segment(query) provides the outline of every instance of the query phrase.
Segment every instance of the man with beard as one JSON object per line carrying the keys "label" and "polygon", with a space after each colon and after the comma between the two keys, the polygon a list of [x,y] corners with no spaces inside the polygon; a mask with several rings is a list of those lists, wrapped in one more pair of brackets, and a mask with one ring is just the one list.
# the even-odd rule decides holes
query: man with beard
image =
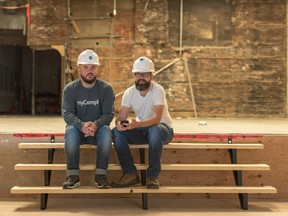
{"label": "man with beard", "polygon": [[78,57],[77,65],[80,78],[66,85],[63,92],[62,109],[64,120],[67,124],[65,134],[65,150],[67,166],[66,176],[66,180],[63,184],[63,189],[72,189],[80,186],[80,172],[79,168],[80,152],[79,148],[81,144],[88,144],[97,145],[97,156],[95,174],[95,185],[99,188],[109,188],[110,185],[107,179],[107,169],[109,161],[109,157],[111,148],[112,138],[111,130],[109,126],[114,116],[114,104],[115,96],[114,91],[111,85],[97,78],[99,66],[100,65],[98,56],[93,50],[84,50]]}
{"label": "man with beard", "polygon": [[[132,72],[134,76],[135,84],[127,89],[124,93],[119,113],[115,121],[116,126],[112,131],[115,148],[122,168],[123,174],[119,180],[111,183],[111,186],[116,188],[125,187],[139,183],[140,179],[138,175],[128,143],[131,144],[140,144],[147,143],[149,144],[148,157],[149,166],[147,170],[147,178],[146,180],[148,189],[159,189],[159,183],[158,178],[161,168],[161,164],[160,162],[163,145],[168,143],[172,140],[173,136],[172,120],[169,113],[164,90],[165,89],[153,80],[154,65],[152,61],[145,57],[140,57],[134,62]],[[131,109],[135,112],[136,118],[131,120],[129,124],[127,120]]]}

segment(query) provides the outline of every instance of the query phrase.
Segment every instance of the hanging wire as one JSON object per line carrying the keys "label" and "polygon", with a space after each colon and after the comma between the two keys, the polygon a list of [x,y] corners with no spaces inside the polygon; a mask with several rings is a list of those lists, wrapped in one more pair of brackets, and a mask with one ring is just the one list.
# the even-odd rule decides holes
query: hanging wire
{"label": "hanging wire", "polygon": [[179,41],[179,47],[180,51],[179,53],[179,57],[182,58],[182,49],[183,43],[182,45],[183,31],[183,0],[181,0],[180,9],[180,26]]}
{"label": "hanging wire", "polygon": [[188,63],[186,58],[183,58],[184,65],[185,71],[187,75],[188,78],[190,91],[192,103],[193,103],[194,113],[194,114],[196,118],[198,117],[197,112],[195,100],[194,95],[193,88],[190,76],[189,68],[188,67]]}

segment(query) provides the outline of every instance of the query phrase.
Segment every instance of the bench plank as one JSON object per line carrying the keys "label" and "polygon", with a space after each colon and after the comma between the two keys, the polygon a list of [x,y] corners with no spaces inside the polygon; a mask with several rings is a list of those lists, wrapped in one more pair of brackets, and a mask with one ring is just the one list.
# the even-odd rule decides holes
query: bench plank
{"label": "bench plank", "polygon": [[27,187],[14,186],[11,190],[11,194],[97,194],[120,193],[277,193],[277,189],[271,186],[162,186],[158,189],[148,189],[144,186],[139,186],[123,188],[97,189],[99,188],[86,186],[82,186],[78,188],[72,189],[63,189],[62,187],[52,186]]}
{"label": "bench plank", "polygon": [[[228,171],[235,170],[270,170],[270,166],[266,164],[162,164],[161,167],[162,170],[230,170]],[[66,164],[25,164],[19,163],[14,166],[15,170],[66,170],[67,168]],[[96,166],[93,164],[81,164],[80,166],[80,170],[95,170]],[[109,170],[121,170],[121,166],[118,164],[109,164],[108,169]],[[149,166],[145,164],[135,164],[136,168],[139,170],[146,170]]]}
{"label": "bench plank", "polygon": [[[230,143],[232,144],[224,143],[170,143],[168,144],[163,146],[164,149],[264,149],[264,145],[259,143]],[[64,143],[19,143],[17,148],[24,149],[47,149],[51,148],[58,149],[63,149],[64,147]],[[136,145],[130,145],[130,148],[136,148],[134,149],[144,148],[148,148],[148,144],[140,144]],[[82,144],[79,148],[86,149],[96,148],[98,146],[86,144]]]}

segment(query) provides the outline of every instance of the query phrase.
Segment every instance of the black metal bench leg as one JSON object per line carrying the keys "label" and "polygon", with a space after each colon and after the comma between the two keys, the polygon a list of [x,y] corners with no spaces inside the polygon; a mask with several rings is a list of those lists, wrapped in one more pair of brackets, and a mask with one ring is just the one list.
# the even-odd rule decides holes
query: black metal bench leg
{"label": "black metal bench leg", "polygon": [[[41,210],[45,210],[47,208],[48,198],[48,194],[40,194],[41,198],[40,197],[41,206]],[[44,170],[44,184],[45,186],[49,186],[50,185],[51,175],[52,171],[50,170]],[[48,164],[52,164],[53,162],[55,149],[50,149],[52,148],[48,149]],[[53,143],[55,142],[55,136],[53,135],[51,135],[50,142]]]}
{"label": "black metal bench leg", "polygon": [[142,209],[144,210],[148,210],[148,194],[146,193],[142,193]]}
{"label": "black metal bench leg", "polygon": [[242,193],[244,194],[238,194],[240,202],[241,208],[244,210],[248,210],[248,194],[246,193]]}
{"label": "black metal bench leg", "polygon": [[[148,210],[148,194],[146,193],[142,193],[142,209],[144,210]],[[146,185],[146,170],[141,170],[141,185],[144,186]],[[145,149],[139,149],[140,151],[140,162],[141,164],[145,164]]]}
{"label": "black metal bench leg", "polygon": [[40,199],[41,205],[40,203],[41,207],[40,205],[41,210],[45,210],[47,208],[48,194],[42,194],[40,195]]}
{"label": "black metal bench leg", "polygon": [[[247,210],[248,208],[248,194],[246,193],[239,193],[238,196],[241,208],[244,210]],[[233,171],[233,172],[235,183],[237,186],[241,186],[243,185],[242,180],[242,171],[238,170]],[[237,164],[237,150],[235,149],[229,149],[229,152],[232,165],[233,164]],[[232,138],[229,138],[228,141],[229,144],[233,143],[232,142]]]}
{"label": "black metal bench leg", "polygon": [[[142,193],[142,209],[144,210],[148,210],[148,194],[146,193]],[[145,170],[141,170],[141,185],[144,186],[146,185],[146,172]]]}

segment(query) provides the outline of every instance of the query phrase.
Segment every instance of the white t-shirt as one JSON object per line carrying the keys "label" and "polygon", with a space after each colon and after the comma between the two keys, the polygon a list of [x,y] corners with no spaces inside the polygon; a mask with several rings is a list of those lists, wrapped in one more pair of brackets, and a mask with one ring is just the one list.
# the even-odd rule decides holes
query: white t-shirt
{"label": "white t-shirt", "polygon": [[135,85],[134,85],[130,87],[125,91],[123,96],[121,105],[127,107],[132,108],[134,111],[136,116],[136,120],[138,121],[142,121],[148,118],[152,117],[153,111],[153,106],[158,105],[164,105],[164,107],[162,115],[160,122],[168,125],[171,127],[173,126],[171,117],[168,111],[168,107],[165,95],[165,92],[162,86],[157,83],[153,81],[151,81],[151,87],[149,91],[146,95],[145,97],[141,96],[139,91],[136,89]]}

